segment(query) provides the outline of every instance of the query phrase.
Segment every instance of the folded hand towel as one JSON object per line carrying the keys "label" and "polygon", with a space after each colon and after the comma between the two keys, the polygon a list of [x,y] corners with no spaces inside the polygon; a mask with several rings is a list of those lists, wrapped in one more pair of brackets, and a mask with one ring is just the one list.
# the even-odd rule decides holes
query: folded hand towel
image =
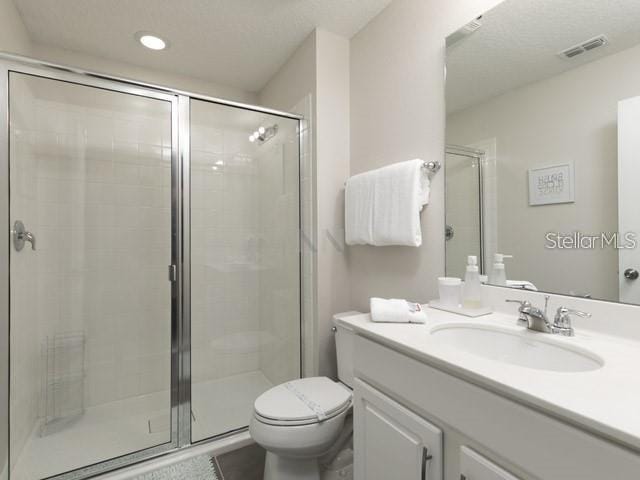
{"label": "folded hand towel", "polygon": [[526,289],[524,290],[538,291],[537,287],[532,283],[528,281],[512,280],[507,280],[506,283],[508,287]]}
{"label": "folded hand towel", "polygon": [[425,323],[427,318],[425,313],[419,304],[406,301],[402,299],[385,299],[373,297],[370,299],[371,321],[376,322],[401,323]]}
{"label": "folded hand towel", "polygon": [[423,160],[415,159],[356,175],[348,179],[345,194],[345,219],[346,241],[347,245],[366,244],[380,246],[390,245],[421,246],[422,239],[419,212],[428,201],[429,193],[429,179],[423,167]]}

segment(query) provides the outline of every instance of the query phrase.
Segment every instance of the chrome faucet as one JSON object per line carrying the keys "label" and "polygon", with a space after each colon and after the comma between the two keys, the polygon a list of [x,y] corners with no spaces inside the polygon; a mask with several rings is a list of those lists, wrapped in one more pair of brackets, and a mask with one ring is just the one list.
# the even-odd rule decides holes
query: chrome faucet
{"label": "chrome faucet", "polygon": [[547,316],[547,312],[549,299],[549,295],[545,295],[545,303],[544,310],[534,306],[528,300],[506,300],[506,302],[521,304],[518,309],[519,315],[518,321],[526,324],[529,330],[545,333],[557,334],[565,336],[574,336],[575,332],[571,324],[571,314],[585,318],[591,317],[590,313],[569,309],[565,307],[559,307],[555,315],[553,324],[550,323]]}
{"label": "chrome faucet", "polygon": [[519,316],[519,321],[527,324],[527,329],[545,333],[552,333],[552,326],[549,322],[547,316],[547,311],[549,298],[549,295],[545,295],[545,303],[544,310],[534,306],[529,301],[511,300],[506,300],[506,302],[513,303],[519,303],[520,307],[518,308]]}

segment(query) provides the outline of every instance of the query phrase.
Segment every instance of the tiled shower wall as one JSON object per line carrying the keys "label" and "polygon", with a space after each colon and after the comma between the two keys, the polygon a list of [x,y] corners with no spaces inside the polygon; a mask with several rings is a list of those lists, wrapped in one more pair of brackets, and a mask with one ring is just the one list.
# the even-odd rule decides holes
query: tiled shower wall
{"label": "tiled shower wall", "polygon": [[170,287],[165,271],[170,261],[170,103],[31,77],[12,77],[11,218],[21,218],[37,238],[37,251],[12,252],[12,379],[16,384],[12,390],[12,420],[20,426],[11,432],[14,443],[26,437],[34,423],[24,421],[42,413],[46,339],[57,335],[80,332],[85,338],[84,373],[84,405],[89,407],[124,398],[168,389],[170,376]]}

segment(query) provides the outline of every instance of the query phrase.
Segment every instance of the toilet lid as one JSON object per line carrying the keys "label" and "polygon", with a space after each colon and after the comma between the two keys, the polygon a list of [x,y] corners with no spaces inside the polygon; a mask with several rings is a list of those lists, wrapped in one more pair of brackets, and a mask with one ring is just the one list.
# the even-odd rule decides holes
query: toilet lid
{"label": "toilet lid", "polygon": [[331,417],[343,411],[349,406],[351,399],[351,392],[344,386],[325,377],[310,377],[286,382],[270,389],[257,398],[254,405],[256,414],[263,418],[283,422],[298,422],[321,421]]}

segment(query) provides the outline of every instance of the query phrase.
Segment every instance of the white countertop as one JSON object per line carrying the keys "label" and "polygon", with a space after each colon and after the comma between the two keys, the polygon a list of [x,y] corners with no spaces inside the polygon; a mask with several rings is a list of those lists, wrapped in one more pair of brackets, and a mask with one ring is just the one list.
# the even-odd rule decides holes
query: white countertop
{"label": "white countertop", "polygon": [[[338,315],[339,321],[350,326],[360,335],[374,340],[435,367],[535,408],[640,451],[640,343],[586,330],[577,330],[574,338],[529,331],[518,325],[516,316],[496,313],[474,319],[426,307],[428,318],[427,324],[396,324],[371,322],[369,314],[350,314]],[[604,366],[597,370],[580,372],[559,372],[516,366],[469,353],[446,344],[430,333],[433,328],[450,323],[459,323],[491,325],[550,342],[587,349],[604,359]]]}

